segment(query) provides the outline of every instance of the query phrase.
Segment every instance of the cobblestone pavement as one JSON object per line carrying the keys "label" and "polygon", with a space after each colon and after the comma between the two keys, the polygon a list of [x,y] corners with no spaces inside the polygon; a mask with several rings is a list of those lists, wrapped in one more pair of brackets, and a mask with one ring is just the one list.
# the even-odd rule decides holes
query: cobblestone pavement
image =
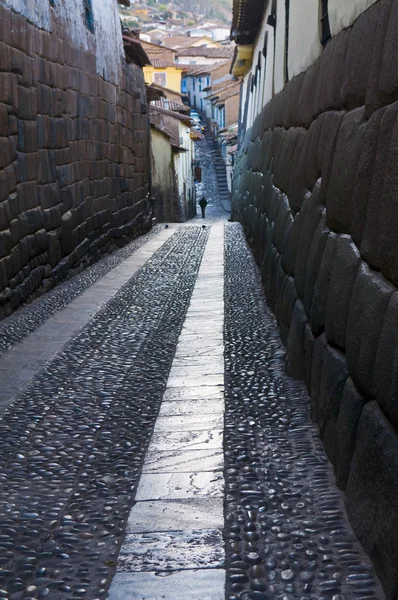
{"label": "cobblestone pavement", "polygon": [[[0,599],[105,599],[117,566],[126,588],[116,600],[220,600],[226,595],[227,600],[380,600],[384,597],[370,564],[346,521],[342,495],[338,491],[315,426],[310,423],[305,387],[284,375],[283,351],[274,319],[266,307],[258,273],[239,224],[225,224],[225,275],[217,262],[225,212],[214,204],[208,220],[193,220],[188,227],[180,226],[148,260],[32,380],[1,417],[0,430]],[[211,260],[204,287],[198,275],[209,235],[220,243],[206,247]],[[220,441],[224,424],[225,497],[222,493]],[[41,300],[28,307],[29,319],[39,323],[42,311]],[[202,359],[210,349],[219,356],[223,337],[224,364]],[[209,322],[197,321],[203,304],[209,309]],[[224,283],[224,302],[214,298]],[[224,503],[224,552],[222,536],[222,499]],[[138,541],[151,549],[140,554]],[[198,395],[197,379],[206,390]],[[225,377],[225,395],[219,377]],[[21,310],[21,328],[25,318]]]}
{"label": "cobblestone pavement", "polygon": [[265,304],[258,272],[240,226],[233,224],[226,231],[225,348],[226,417],[225,424],[226,502],[227,599],[232,600],[304,599],[323,600],[381,600],[384,596],[369,561],[355,537],[346,519],[342,494],[336,489],[333,475],[316,428],[309,420],[308,398],[304,385],[287,377],[284,371],[283,350],[275,320]]}
{"label": "cobblestone pavement", "polygon": [[37,374],[27,389],[7,411],[0,422],[0,598],[104,598],[110,582],[149,436],[156,418],[179,336],[208,235],[207,230],[193,227],[180,229],[88,324],[43,371]]}
{"label": "cobblestone pavement", "polygon": [[161,231],[162,226],[157,224],[149,233],[138,238],[126,246],[112,253],[74,277],[50,291],[32,304],[27,305],[0,323],[0,356],[15,344],[21,341],[43,324],[52,315],[66,307],[69,303],[116,266],[130,256]]}

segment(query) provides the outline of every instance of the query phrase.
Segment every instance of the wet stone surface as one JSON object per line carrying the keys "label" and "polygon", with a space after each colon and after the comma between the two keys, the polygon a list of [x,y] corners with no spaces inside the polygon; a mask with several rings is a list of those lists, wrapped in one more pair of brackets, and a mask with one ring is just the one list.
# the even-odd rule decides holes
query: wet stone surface
{"label": "wet stone surface", "polygon": [[226,228],[225,327],[225,373],[226,395],[225,446],[227,585],[227,600],[291,600],[295,599],[328,600],[381,600],[384,596],[370,562],[353,534],[345,514],[342,495],[336,488],[333,476],[315,426],[310,421],[308,411],[308,397],[303,385],[288,378],[284,373],[283,350],[274,318],[265,303],[257,270],[239,225],[233,224]]}
{"label": "wet stone surface", "polygon": [[19,599],[104,598],[114,571],[127,517],[131,509],[143,459],[166,385],[175,350],[207,239],[207,231],[197,227],[181,228],[161,248],[53,360],[35,378],[15,403],[7,409],[0,423],[0,556],[0,598]]}
{"label": "wet stone surface", "polygon": [[0,356],[15,344],[21,341],[38,328],[50,317],[60,310],[64,308],[73,300],[123,261],[129,257],[162,230],[162,225],[156,225],[148,234],[141,236],[126,246],[113,252],[79,274],[45,294],[45,295],[19,310],[5,320],[0,322]]}

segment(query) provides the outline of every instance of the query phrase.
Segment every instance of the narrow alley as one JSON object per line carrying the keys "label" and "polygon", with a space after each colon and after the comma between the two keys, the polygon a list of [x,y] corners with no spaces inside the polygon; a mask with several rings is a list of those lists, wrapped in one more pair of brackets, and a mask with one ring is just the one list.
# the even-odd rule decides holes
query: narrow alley
{"label": "narrow alley", "polygon": [[310,420],[305,385],[285,376],[284,352],[274,317],[266,305],[257,268],[239,223],[229,223],[228,205],[221,205],[210,138],[197,143],[204,177],[196,195],[206,194],[209,203],[205,220],[198,216],[185,224],[160,225],[0,322],[1,419],[0,424],[0,599],[48,598],[52,600],[78,598],[120,600],[248,600],[287,599],[378,600],[384,597],[370,562],[352,532],[316,426]]}

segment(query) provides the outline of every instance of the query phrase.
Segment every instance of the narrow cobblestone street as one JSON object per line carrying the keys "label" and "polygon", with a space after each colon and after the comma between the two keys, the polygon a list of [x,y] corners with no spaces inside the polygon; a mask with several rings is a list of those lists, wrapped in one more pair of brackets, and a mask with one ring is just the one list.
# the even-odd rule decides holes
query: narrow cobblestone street
{"label": "narrow cobblestone street", "polygon": [[370,562],[357,541],[347,521],[342,495],[337,488],[316,428],[310,421],[308,397],[303,384],[289,379],[284,372],[284,353],[275,320],[266,305],[258,272],[240,225],[228,222],[228,207],[219,203],[211,142],[207,138],[197,146],[204,177],[196,196],[206,195],[209,203],[205,220],[199,216],[184,225],[159,226],[0,323],[0,436],[0,599],[23,599],[198,600],[294,600],[379,600],[384,597]]}

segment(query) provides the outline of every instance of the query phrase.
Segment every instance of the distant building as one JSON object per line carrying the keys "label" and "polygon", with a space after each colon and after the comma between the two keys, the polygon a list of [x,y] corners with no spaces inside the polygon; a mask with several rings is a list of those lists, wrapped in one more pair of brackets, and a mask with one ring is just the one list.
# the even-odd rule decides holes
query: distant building
{"label": "distant building", "polygon": [[233,49],[228,48],[226,47],[212,48],[204,46],[192,47],[182,49],[178,51],[176,59],[179,64],[202,65],[210,65],[219,62],[220,60],[231,59],[233,55]]}
{"label": "distant building", "polygon": [[150,112],[152,147],[152,192],[155,199],[155,213],[160,220],[183,221],[194,216],[196,212],[196,204],[195,187],[193,167],[195,155],[194,142],[198,136],[191,128],[191,120],[188,116],[162,108],[158,106],[150,105]]}
{"label": "distant building", "polygon": [[208,103],[206,98],[209,94],[209,90],[211,85],[211,76],[213,71],[217,71],[220,77],[229,73],[231,61],[229,60],[224,60],[214,64],[202,65],[197,65],[187,66],[182,78],[182,92],[188,95],[192,107],[204,113],[207,113]]}

